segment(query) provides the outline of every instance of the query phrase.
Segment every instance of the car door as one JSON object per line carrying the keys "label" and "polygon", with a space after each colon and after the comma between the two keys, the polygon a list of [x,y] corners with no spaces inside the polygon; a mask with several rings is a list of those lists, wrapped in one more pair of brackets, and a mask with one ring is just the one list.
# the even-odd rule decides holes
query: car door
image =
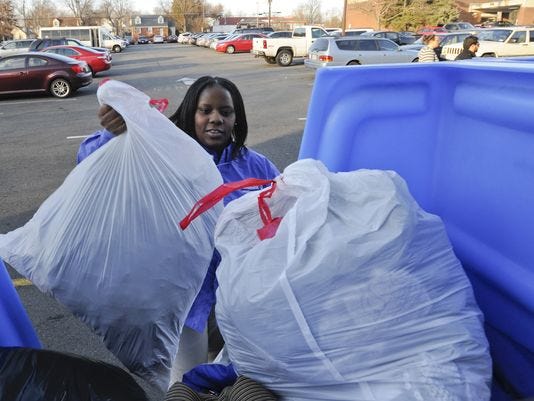
{"label": "car door", "polygon": [[507,53],[500,56],[516,56],[529,55],[531,50],[529,47],[529,44],[527,40],[527,29],[519,29],[514,31],[508,39],[505,48],[503,45],[504,52]]}
{"label": "car door", "polygon": [[244,51],[244,50],[246,46],[246,42],[249,40],[247,38],[251,37],[250,36],[250,34],[242,34],[241,36],[237,38],[234,42],[235,42],[234,47],[235,47],[235,51],[238,52]]}
{"label": "car door", "polygon": [[358,59],[361,64],[374,64],[381,63],[382,57],[383,59],[382,52],[379,50],[377,42],[381,39],[363,39],[358,42]]}
{"label": "car door", "polygon": [[399,46],[395,43],[389,40],[385,39],[379,39],[379,47],[383,58],[381,63],[392,63],[407,62],[411,62],[415,56],[408,51],[401,51]]}
{"label": "car door", "polygon": [[36,90],[47,90],[47,78],[50,73],[54,70],[54,66],[55,62],[50,59],[44,56],[34,55],[28,57],[27,66],[27,77],[28,85],[29,89]]}
{"label": "car door", "polygon": [[12,56],[0,59],[0,93],[4,92],[6,93],[26,90],[28,84],[27,80],[26,63],[27,56]]}

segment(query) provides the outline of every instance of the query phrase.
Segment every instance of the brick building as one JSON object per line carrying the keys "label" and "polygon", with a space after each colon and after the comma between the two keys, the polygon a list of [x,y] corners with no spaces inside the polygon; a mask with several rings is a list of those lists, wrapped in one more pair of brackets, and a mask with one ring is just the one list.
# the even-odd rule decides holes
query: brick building
{"label": "brick building", "polygon": [[130,27],[132,35],[136,40],[139,35],[150,37],[154,35],[161,35],[165,37],[171,34],[176,34],[176,27],[174,21],[162,15],[133,15],[130,22]]}

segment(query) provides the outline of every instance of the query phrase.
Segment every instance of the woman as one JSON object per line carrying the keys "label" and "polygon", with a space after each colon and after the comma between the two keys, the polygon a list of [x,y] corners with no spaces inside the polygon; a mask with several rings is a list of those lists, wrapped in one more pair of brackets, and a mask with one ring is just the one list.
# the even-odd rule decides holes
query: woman
{"label": "woman", "polygon": [[[170,119],[175,125],[193,138],[211,155],[220,172],[225,183],[250,178],[272,179],[279,175],[278,169],[264,156],[246,147],[245,143],[248,133],[248,127],[243,100],[239,90],[231,81],[219,77],[203,76],[194,82],[188,90],[182,102]],[[208,346],[207,321],[215,301],[215,292],[216,288],[215,271],[220,261],[220,255],[215,250],[209,269],[199,293],[192,306],[181,335],[178,354],[172,369],[170,384],[181,380],[183,373],[202,363],[207,362]],[[100,123],[106,129],[97,132],[85,140],[80,146],[77,157],[78,163],[115,136],[126,132],[126,124],[120,115],[111,107],[103,105],[99,110]],[[233,192],[224,199],[224,205],[246,193],[247,189]]]}
{"label": "woman", "polygon": [[435,50],[440,44],[440,40],[438,36],[433,34],[423,36],[423,42],[425,45],[418,53],[419,62],[435,62],[440,61],[438,57]]}

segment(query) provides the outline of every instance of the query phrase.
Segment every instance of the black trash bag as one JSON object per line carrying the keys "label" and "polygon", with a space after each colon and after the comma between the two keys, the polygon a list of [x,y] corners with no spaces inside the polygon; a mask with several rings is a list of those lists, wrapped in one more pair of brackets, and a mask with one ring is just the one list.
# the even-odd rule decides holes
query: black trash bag
{"label": "black trash bag", "polygon": [[0,347],[0,401],[148,401],[146,394],[129,373],[118,367],[104,362],[69,354],[46,350],[17,347]]}

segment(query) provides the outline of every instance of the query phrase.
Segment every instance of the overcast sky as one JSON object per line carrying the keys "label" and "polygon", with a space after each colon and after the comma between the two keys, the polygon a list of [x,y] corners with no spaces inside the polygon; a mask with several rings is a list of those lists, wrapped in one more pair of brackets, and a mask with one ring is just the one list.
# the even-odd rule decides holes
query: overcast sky
{"label": "overcast sky", "polygon": [[[211,1],[205,0],[209,3],[216,4],[222,4],[226,11],[230,11],[233,16],[251,16],[260,13],[268,13],[268,0],[215,0]],[[306,0],[272,0],[271,7],[271,13],[279,12],[283,15],[291,14],[292,11]],[[159,4],[159,0],[132,0],[135,7],[142,12],[151,13],[155,7]],[[327,12],[334,8],[338,9],[340,13],[343,6],[343,0],[322,0],[322,11]]]}

